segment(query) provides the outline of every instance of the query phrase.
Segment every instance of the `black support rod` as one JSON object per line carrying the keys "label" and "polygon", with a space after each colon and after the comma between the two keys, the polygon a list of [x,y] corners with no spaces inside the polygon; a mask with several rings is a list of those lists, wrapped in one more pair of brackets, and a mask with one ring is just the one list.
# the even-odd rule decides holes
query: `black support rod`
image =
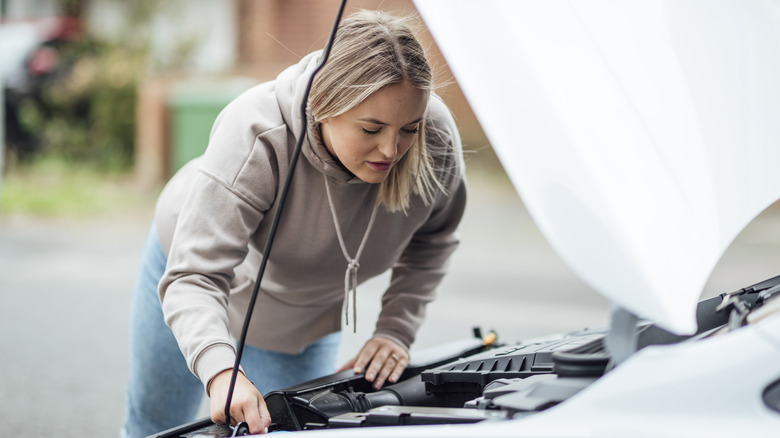
{"label": "black support rod", "polygon": [[233,369],[225,407],[225,424],[229,426],[231,421],[230,412],[231,401],[234,389],[251,318],[258,294],[260,286],[271,250],[276,232],[278,226],[297,162],[306,136],[308,123],[306,113],[309,93],[315,76],[320,70],[328,59],[333,42],[346,5],[346,0],[341,0],[337,14],[328,40],[322,54],[320,62],[312,73],[304,93],[300,108],[300,115],[303,122],[296,145],[290,160],[289,170],[278,199],[278,206],[271,224],[268,238],[264,248],[260,265],[240,337],[238,341],[236,358]]}

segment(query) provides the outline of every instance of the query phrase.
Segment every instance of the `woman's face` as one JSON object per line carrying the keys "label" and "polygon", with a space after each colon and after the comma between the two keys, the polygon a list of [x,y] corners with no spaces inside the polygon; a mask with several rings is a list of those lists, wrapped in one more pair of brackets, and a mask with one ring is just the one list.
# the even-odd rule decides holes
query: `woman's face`
{"label": "woman's face", "polygon": [[358,105],[345,113],[322,120],[322,137],[328,151],[335,158],[350,172],[367,183],[378,183],[384,180],[393,166],[399,161],[410,148],[417,136],[427,104],[428,97],[427,93],[412,86],[405,81],[382,88]]}

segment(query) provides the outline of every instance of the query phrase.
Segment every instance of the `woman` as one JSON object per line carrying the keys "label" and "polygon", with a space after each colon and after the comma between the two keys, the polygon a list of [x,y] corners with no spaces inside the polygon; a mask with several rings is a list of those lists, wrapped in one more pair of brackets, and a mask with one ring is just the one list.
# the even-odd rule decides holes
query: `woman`
{"label": "woman", "polygon": [[202,389],[209,395],[211,418],[221,424],[235,353],[233,341],[239,335],[276,205],[275,198],[290,169],[289,160],[302,124],[307,124],[307,134],[255,308],[230,409],[232,422],[247,421],[253,434],[264,432],[271,420],[260,394],[334,372],[343,310],[347,324],[357,324],[356,315],[346,307],[358,284],[392,268],[392,281],[385,293],[374,335],[343,368],[364,374],[375,388],[397,380],[409,362],[408,351],[457,243],[455,231],[466,205],[460,139],[447,107],[432,92],[432,72],[424,51],[404,21],[379,12],[361,11],[342,21],[328,61],[316,77],[308,100],[308,120],[300,120],[298,108],[319,53],[313,53],[280,74],[276,80],[251,88],[226,107],[215,122],[205,155],[182,168],[161,193],[144,256],[131,314],[131,361],[125,436],[143,436],[187,422],[196,415]]}

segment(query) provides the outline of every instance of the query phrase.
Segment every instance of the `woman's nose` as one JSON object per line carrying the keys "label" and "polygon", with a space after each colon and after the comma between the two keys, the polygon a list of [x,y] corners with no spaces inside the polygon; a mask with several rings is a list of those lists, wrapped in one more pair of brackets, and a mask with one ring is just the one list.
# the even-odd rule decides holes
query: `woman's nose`
{"label": "woman's nose", "polygon": [[384,140],[379,146],[379,150],[385,157],[389,158],[393,158],[397,155],[398,151],[398,135],[393,135]]}

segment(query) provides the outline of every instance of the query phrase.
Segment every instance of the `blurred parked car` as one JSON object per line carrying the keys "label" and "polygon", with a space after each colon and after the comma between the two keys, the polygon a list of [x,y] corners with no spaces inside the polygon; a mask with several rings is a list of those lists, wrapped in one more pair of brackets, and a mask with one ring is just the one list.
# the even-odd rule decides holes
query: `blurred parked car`
{"label": "blurred parked car", "polygon": [[28,115],[24,112],[31,104],[45,113],[46,106],[42,94],[46,86],[69,72],[74,63],[72,57],[68,55],[68,48],[75,44],[81,32],[80,22],[76,19],[67,17],[49,17],[25,20],[10,20],[0,21],[0,78],[4,92],[5,135],[7,147],[21,160],[32,157],[40,146],[36,133],[27,126],[25,119]]}

